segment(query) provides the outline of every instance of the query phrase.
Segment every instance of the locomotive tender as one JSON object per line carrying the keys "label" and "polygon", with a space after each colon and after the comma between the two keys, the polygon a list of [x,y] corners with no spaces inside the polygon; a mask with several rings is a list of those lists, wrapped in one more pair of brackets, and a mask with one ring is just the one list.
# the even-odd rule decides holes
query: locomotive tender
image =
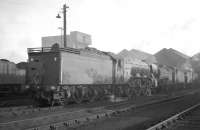
{"label": "locomotive tender", "polygon": [[71,84],[95,84],[99,83],[104,84],[111,84],[112,82],[113,70],[113,63],[109,56],[99,51],[96,53],[94,53],[85,49],[84,50],[80,50],[71,48],[58,48],[58,50],[51,50],[51,48],[32,48],[34,49],[29,49],[28,53],[29,57],[29,76],[31,77],[29,83],[37,83],[45,85]]}
{"label": "locomotive tender", "polygon": [[[28,83],[34,85],[38,85],[39,87],[40,93],[37,92],[39,98],[45,98],[49,101],[56,100],[59,102],[66,101],[66,97],[71,98],[77,102],[81,102],[84,96],[85,97],[89,98],[93,101],[96,96],[101,94],[94,94],[104,91],[100,86],[104,87],[112,84],[115,80],[115,65],[115,61],[112,57],[105,53],[97,50],[88,48],[89,49],[58,48],[60,47],[57,45],[55,45],[51,48],[34,48],[28,49],[29,62],[28,75]],[[98,89],[93,89],[96,87]],[[59,90],[56,89],[59,88]],[[102,90],[96,90],[101,89]]]}

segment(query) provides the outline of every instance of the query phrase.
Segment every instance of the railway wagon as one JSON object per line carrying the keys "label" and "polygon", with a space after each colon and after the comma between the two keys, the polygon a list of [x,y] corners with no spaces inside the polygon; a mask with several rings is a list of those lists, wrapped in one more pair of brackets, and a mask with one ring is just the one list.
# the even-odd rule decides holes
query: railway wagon
{"label": "railway wagon", "polygon": [[22,85],[25,85],[26,71],[25,69],[19,69],[16,65],[16,64],[5,59],[1,59],[0,62],[0,91],[1,95],[5,95],[6,93],[6,95],[16,93],[20,93],[21,89],[23,89]]}
{"label": "railway wagon", "polygon": [[48,102],[52,102],[52,100],[56,102],[63,102],[68,97],[67,99],[72,98],[78,103],[82,101],[84,97],[92,99],[97,98],[95,95],[100,95],[99,92],[105,93],[102,87],[106,87],[112,84],[114,80],[115,76],[115,71],[114,62],[111,56],[106,53],[90,48],[83,49],[65,48],[61,48],[56,44],[51,48],[32,48],[28,49],[29,62],[28,73],[28,82],[30,85],[37,86],[36,94],[38,99],[44,99],[48,101]]}

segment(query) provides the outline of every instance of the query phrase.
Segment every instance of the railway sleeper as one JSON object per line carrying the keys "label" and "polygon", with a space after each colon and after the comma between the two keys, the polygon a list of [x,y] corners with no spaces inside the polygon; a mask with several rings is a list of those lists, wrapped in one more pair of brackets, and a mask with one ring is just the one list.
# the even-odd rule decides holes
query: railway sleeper
{"label": "railway sleeper", "polygon": [[175,127],[176,128],[180,129],[181,130],[183,129],[181,128],[186,129],[187,128],[189,130],[193,128],[195,128],[199,130],[200,129],[200,125],[198,124],[176,124]]}
{"label": "railway sleeper", "polygon": [[199,125],[200,127],[199,121],[193,120],[181,120],[177,122],[178,124],[191,125]]}

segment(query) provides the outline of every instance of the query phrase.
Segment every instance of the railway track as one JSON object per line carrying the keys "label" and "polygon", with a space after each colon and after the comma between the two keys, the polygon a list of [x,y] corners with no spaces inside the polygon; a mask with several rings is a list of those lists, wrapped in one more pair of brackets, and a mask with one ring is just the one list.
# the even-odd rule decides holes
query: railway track
{"label": "railway track", "polygon": [[[130,109],[130,111],[124,112],[119,112],[119,114],[116,114],[108,118],[102,118],[102,119],[91,122],[86,123],[78,126],[75,126],[68,129],[71,130],[75,130],[73,129],[80,130],[103,130],[101,129],[110,130],[114,130],[118,129],[125,130],[143,130],[148,128],[154,124],[155,124],[187,108],[188,107],[193,105],[199,102],[200,97],[198,93],[190,95],[188,95],[184,96],[183,98],[179,98],[174,100],[161,102],[156,104],[152,104],[146,105],[143,107],[137,107],[137,109]],[[61,129],[62,130],[66,128]]]}
{"label": "railway track", "polygon": [[[193,94],[199,91],[195,90],[178,96],[174,96],[173,98],[166,97],[159,100],[157,96],[156,100],[152,100],[151,102],[147,101],[147,103],[142,104],[138,105],[132,104],[136,102],[134,101],[111,103],[105,105],[101,104],[97,107],[90,105],[89,106],[91,107],[87,107],[79,109],[73,109],[75,108],[67,109],[59,106],[57,107],[43,108],[21,107],[16,107],[8,109],[7,108],[3,109],[0,109],[0,113],[6,115],[10,113],[16,112],[19,117],[24,114],[27,113],[28,116],[30,114],[29,118],[21,118],[11,121],[1,122],[0,125],[0,129],[16,129],[29,129],[29,128],[33,130],[36,129],[40,130],[52,128],[52,129],[62,127],[71,127],[76,126],[81,124],[99,119],[106,117],[106,118],[120,113],[123,112],[142,107],[153,104],[165,102],[173,100],[179,99],[189,94]],[[32,114],[33,115],[38,114],[39,111],[42,115],[35,117],[30,115]],[[47,112],[52,111],[51,115]]]}
{"label": "railway track", "polygon": [[194,105],[179,113],[159,123],[147,129],[148,130],[199,130],[200,128],[200,103],[199,103],[195,105]]}
{"label": "railway track", "polygon": [[163,99],[158,101],[154,101],[143,104],[137,105],[133,105],[133,102],[123,102],[104,106],[77,110],[78,111],[70,111],[72,112],[67,111],[44,116],[26,119],[24,119],[13,121],[0,123],[0,129],[5,129],[9,130],[14,129],[28,129],[35,130],[35,129],[39,130],[52,129],[56,129],[60,127],[71,127],[79,125],[84,123],[87,122],[93,121],[102,118],[107,117],[131,110],[150,105],[158,103],[171,101],[173,100],[177,100],[185,96],[186,95],[181,95],[183,96],[176,96],[172,98]]}
{"label": "railway track", "polygon": [[[68,106],[60,106],[44,107],[40,108],[42,107],[25,106],[14,107],[10,107],[0,108],[0,117],[4,117],[9,118],[9,117],[13,119],[14,118],[25,116],[27,116],[31,117],[31,114],[34,118],[35,117],[38,115],[40,116],[46,114],[50,114],[58,112],[67,111],[72,111],[77,109],[88,108],[92,108],[102,106],[107,106],[109,104],[115,104],[119,102],[113,102],[103,101],[105,100],[94,103],[92,103],[86,104],[88,103],[78,104],[72,104]],[[134,100],[134,102],[145,102],[153,100],[156,100],[158,98],[165,98],[164,96],[160,97],[156,96],[154,96],[150,98],[143,98],[139,100]],[[1,118],[0,118],[0,122],[1,122]],[[125,102],[126,100],[122,101]]]}

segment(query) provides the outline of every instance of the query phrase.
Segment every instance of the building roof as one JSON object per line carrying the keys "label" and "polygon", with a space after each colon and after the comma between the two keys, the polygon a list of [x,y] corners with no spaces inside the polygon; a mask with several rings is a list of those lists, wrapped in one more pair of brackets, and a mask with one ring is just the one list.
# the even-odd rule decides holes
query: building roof
{"label": "building roof", "polygon": [[145,59],[150,57],[154,55],[152,55],[150,54],[139,50],[133,49],[132,49],[129,51],[125,49],[123,50],[117,54],[118,56],[122,58],[131,57],[133,59],[145,60]]}
{"label": "building roof", "polygon": [[181,68],[182,64],[184,64],[190,57],[178,51],[171,48],[169,49],[164,48],[164,49],[161,50],[154,55],[155,56],[158,63],[158,64],[170,66],[174,67]]}
{"label": "building roof", "polygon": [[156,65],[157,61],[156,57],[152,55],[152,56],[147,57],[144,61],[149,64],[151,64],[155,63]]}
{"label": "building roof", "polygon": [[182,57],[183,58],[187,59],[190,58],[190,57],[174,49],[170,48],[169,50],[168,48],[168,51],[176,54]]}

